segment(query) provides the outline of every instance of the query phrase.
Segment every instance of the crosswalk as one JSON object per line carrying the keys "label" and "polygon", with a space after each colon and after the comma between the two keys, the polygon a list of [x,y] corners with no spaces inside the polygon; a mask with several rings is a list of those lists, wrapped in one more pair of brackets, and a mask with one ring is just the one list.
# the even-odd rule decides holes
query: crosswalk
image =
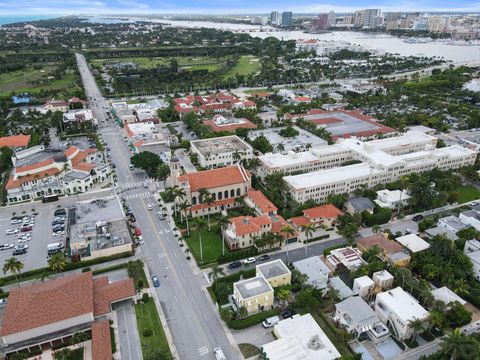
{"label": "crosswalk", "polygon": [[139,193],[131,194],[124,196],[123,195],[123,199],[130,200],[128,199],[145,198],[152,196],[152,193],[150,192],[143,192]]}
{"label": "crosswalk", "polygon": [[145,185],[147,185],[147,186],[153,182],[149,181],[144,181],[142,182],[126,183],[119,185],[117,185],[117,189],[122,189],[120,190],[128,189],[132,189],[142,187]]}

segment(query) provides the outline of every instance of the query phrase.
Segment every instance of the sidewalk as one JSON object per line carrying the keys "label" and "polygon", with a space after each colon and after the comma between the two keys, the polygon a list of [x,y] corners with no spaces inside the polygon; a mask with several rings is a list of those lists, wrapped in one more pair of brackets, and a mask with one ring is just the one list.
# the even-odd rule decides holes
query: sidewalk
{"label": "sidewalk", "polygon": [[[92,271],[109,267],[129,262],[130,261],[139,259],[139,256],[133,256],[126,258],[118,259],[95,265],[89,266]],[[43,281],[56,279],[60,277],[64,277],[64,276],[82,273],[82,268],[79,268],[61,273],[55,274],[45,277]],[[20,282],[20,286],[25,286],[33,284],[42,282],[40,274],[39,278]],[[6,285],[2,287],[2,290],[6,292],[13,288],[18,288],[17,282],[12,284]]]}

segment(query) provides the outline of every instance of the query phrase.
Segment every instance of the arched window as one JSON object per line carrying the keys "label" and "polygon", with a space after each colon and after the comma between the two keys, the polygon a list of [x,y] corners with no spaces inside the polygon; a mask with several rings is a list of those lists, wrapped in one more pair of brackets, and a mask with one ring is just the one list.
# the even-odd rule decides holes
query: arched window
{"label": "arched window", "polygon": [[219,192],[218,193],[218,200],[221,200],[223,196],[221,195],[223,195],[221,191]]}
{"label": "arched window", "polygon": [[215,201],[216,201],[216,194],[214,193],[212,193],[212,200]]}
{"label": "arched window", "polygon": [[192,205],[196,205],[197,203],[197,199],[194,195],[192,198]]}
{"label": "arched window", "polygon": [[230,192],[230,197],[235,197],[235,192],[233,188]]}
{"label": "arched window", "polygon": [[224,197],[225,199],[228,198],[228,190],[225,190],[224,193]]}
{"label": "arched window", "polygon": [[241,195],[241,191],[239,187],[238,189],[237,187],[236,194],[237,197]]}

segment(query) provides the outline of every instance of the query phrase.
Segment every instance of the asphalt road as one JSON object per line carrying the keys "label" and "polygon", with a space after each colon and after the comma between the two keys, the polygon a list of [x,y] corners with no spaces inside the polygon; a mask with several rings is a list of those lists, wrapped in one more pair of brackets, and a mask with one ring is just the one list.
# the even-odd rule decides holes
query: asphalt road
{"label": "asphalt road", "polygon": [[196,168],[192,163],[190,159],[185,153],[185,149],[180,148],[180,149],[175,150],[175,155],[178,159],[180,163],[180,164],[184,169],[186,173],[192,173],[197,172]]}
{"label": "asphalt road", "polygon": [[[220,346],[229,360],[243,358],[237,347],[232,345],[228,339],[213,303],[208,298],[204,288],[207,283],[201,274],[193,274],[192,269],[172,232],[170,224],[166,221],[160,221],[155,214],[159,209],[157,205],[153,211],[146,210],[146,204],[156,204],[155,198],[148,196],[129,198],[128,202],[137,218],[137,226],[141,228],[143,237],[145,242],[142,251],[146,255],[144,259],[151,274],[160,277],[161,286],[155,289],[169,326],[177,353],[178,359],[215,359],[212,351],[214,347]],[[128,147],[122,138],[113,134],[120,129],[114,125],[107,126],[100,131],[104,139],[111,150],[112,158],[116,165],[117,178],[118,186],[138,181],[137,175],[133,174],[129,169],[129,161],[130,155]],[[105,110],[106,104],[98,89],[83,57],[77,53],[77,62],[84,84],[87,95],[97,99],[91,105],[98,120],[105,119]],[[130,193],[142,191],[133,188]]]}
{"label": "asphalt road", "polygon": [[119,336],[120,353],[122,354],[122,358],[133,360],[142,360],[142,353],[140,345],[140,341],[137,329],[137,325],[134,307],[132,301],[125,301],[114,305],[117,317],[117,324]]}

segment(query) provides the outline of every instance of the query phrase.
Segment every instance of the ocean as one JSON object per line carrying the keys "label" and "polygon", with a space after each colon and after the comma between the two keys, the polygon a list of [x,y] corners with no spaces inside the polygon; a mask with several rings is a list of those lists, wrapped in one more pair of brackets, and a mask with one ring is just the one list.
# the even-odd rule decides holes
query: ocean
{"label": "ocean", "polygon": [[60,16],[58,15],[29,15],[31,16],[25,15],[0,15],[0,25],[10,24],[12,23],[28,21],[42,20],[46,19],[50,19]]}

